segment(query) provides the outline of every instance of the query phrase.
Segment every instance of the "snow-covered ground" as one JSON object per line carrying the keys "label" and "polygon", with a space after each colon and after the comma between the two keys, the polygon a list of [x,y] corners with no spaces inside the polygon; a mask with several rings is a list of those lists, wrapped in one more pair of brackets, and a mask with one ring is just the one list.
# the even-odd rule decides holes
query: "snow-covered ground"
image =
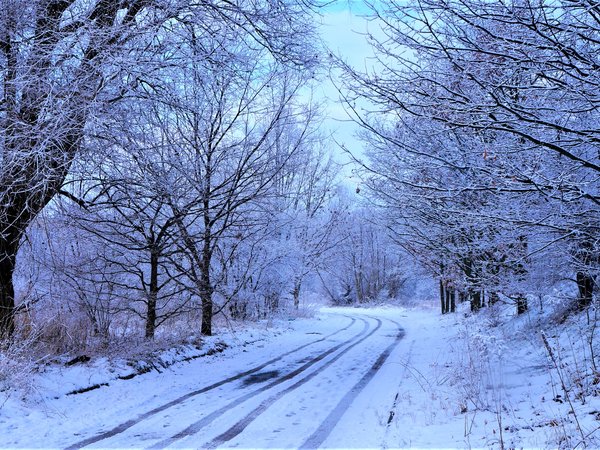
{"label": "snow-covered ground", "polygon": [[[572,338],[557,334],[546,338],[558,364],[552,362],[536,327],[527,316],[506,319],[504,326],[488,327],[493,314],[486,311],[476,318],[465,318],[462,312],[441,317],[436,309],[410,309],[383,307],[367,309],[347,308],[323,308],[315,318],[281,322],[275,328],[247,330],[213,339],[195,354],[207,353],[210,348],[220,349],[210,355],[164,367],[159,365],[139,376],[124,380],[132,370],[104,360],[86,362],[67,367],[51,367],[35,376],[36,393],[23,400],[13,393],[0,408],[0,448],[63,448],[88,446],[94,448],[232,447],[245,448],[367,448],[574,447],[584,438],[593,445],[600,405],[595,396],[577,396],[574,389],[565,394],[559,377],[574,374],[569,365],[583,362],[573,342],[570,355],[564,350]],[[77,395],[71,393],[94,385],[100,387]]]}

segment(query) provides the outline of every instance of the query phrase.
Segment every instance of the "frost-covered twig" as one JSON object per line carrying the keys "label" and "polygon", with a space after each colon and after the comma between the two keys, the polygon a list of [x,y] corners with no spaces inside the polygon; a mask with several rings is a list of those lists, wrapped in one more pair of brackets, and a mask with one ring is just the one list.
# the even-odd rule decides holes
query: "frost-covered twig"
{"label": "frost-covered twig", "polygon": [[584,434],[574,407],[569,394],[569,391],[558,361],[550,345],[544,332],[541,332],[541,337],[548,354],[557,372],[564,394],[576,423],[578,431],[580,433],[582,440],[581,442],[585,448],[586,437]]}

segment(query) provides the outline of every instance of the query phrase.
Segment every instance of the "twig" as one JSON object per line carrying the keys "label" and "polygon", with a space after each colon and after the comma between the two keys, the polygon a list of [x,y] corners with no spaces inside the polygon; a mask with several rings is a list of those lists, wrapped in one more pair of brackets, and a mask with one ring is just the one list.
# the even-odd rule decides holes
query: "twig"
{"label": "twig", "polygon": [[570,398],[569,392],[557,359],[555,356],[553,351],[549,344],[544,332],[541,332],[541,337],[545,347],[556,370],[566,399],[569,404],[571,412],[574,418],[577,425],[577,428],[581,436],[583,446],[586,447],[585,442],[586,438],[584,434],[577,415],[572,402]]}

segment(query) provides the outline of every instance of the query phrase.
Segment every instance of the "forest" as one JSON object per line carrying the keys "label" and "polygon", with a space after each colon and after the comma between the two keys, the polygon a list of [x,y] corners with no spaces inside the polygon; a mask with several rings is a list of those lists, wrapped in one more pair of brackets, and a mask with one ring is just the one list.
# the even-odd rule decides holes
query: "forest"
{"label": "forest", "polygon": [[[337,4],[318,0],[0,0],[0,391],[12,388],[24,361],[70,360],[85,355],[108,355],[125,346],[167,346],[192,338],[200,341],[236,324],[309,316],[313,304],[347,306],[435,304],[439,315],[461,311],[471,319],[498,305],[509,307],[516,317],[552,307],[560,312],[560,322],[582,314],[587,318],[591,376],[597,375],[594,347],[600,268],[600,2],[591,0],[379,0],[357,6],[371,27],[364,37],[374,54],[359,67],[326,46],[317,20]],[[349,120],[355,123],[359,152],[339,144],[334,132],[323,126],[330,111],[317,89],[329,82]]]}
{"label": "forest", "polygon": [[[406,6],[401,2],[390,2],[375,12],[383,25],[384,39],[370,39],[378,52],[381,70],[362,73],[344,66],[349,89],[343,93],[353,117],[363,126],[368,158],[362,165],[367,175],[367,183],[383,212],[391,237],[439,278],[445,310],[453,310],[456,299],[470,300],[472,312],[503,297],[513,302],[519,314],[526,311],[528,295],[544,296],[558,281],[571,280],[577,288],[575,308],[584,309],[592,305],[597,289],[600,242],[599,238],[600,198],[597,110],[599,5],[595,1],[534,1],[488,2],[462,1],[419,1],[417,6]],[[353,104],[364,98],[373,105],[366,114]]]}

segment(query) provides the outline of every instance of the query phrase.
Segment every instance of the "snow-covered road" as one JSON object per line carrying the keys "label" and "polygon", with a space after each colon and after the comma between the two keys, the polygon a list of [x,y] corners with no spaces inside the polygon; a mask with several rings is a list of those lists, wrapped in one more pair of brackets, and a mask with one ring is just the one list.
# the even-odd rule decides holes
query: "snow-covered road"
{"label": "snow-covered road", "polygon": [[393,359],[395,351],[403,345],[404,332],[396,309],[383,313],[346,309],[324,312],[318,319],[302,320],[287,332],[266,342],[177,365],[161,373],[152,373],[83,394],[56,399],[49,414],[43,436],[23,433],[9,446],[75,448],[163,448],[167,447],[206,448],[226,447],[253,448],[381,447],[398,383],[398,367],[393,375],[388,364]]}
{"label": "snow-covered road", "polygon": [[[591,435],[598,429],[598,398],[589,396],[584,404],[564,402],[559,398],[555,376],[543,348],[531,333],[531,320],[522,314],[508,319],[506,326],[482,327],[482,319],[496,313],[490,309],[472,317],[466,312],[443,316],[433,307],[323,308],[315,317],[278,322],[277,326],[261,323],[224,330],[217,337],[206,339],[202,346],[164,352],[171,361],[204,354],[220,342],[230,345],[223,351],[163,368],[155,357],[156,370],[128,379],[132,369],[119,356],[111,360],[100,358],[67,367],[58,363],[40,367],[31,384],[37,389],[23,400],[17,390],[0,392],[0,449],[33,448],[254,448],[370,448],[515,448],[576,447],[562,443],[578,442],[581,430]],[[568,341],[550,337],[553,346],[563,352]],[[91,386],[99,388],[76,395],[72,392]],[[572,420],[571,404],[577,406],[577,420]]]}

